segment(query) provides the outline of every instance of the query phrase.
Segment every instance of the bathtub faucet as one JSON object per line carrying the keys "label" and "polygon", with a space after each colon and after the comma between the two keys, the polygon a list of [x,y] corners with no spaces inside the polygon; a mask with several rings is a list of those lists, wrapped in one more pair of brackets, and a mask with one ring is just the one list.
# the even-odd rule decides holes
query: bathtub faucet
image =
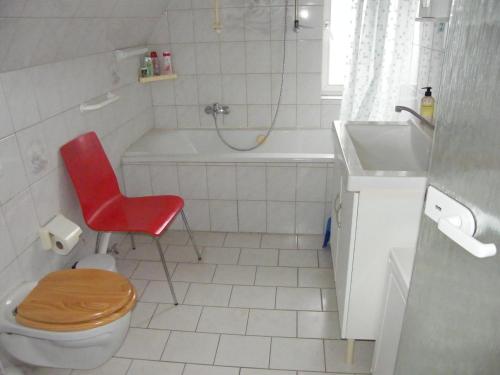
{"label": "bathtub faucet", "polygon": [[426,124],[433,128],[435,128],[435,126],[434,124],[423,117],[415,111],[409,107],[401,106],[398,105],[394,107],[396,112],[400,112],[404,111],[408,112]]}
{"label": "bathtub faucet", "polygon": [[205,113],[210,115],[225,114],[229,114],[230,112],[229,106],[220,104],[219,103],[215,103],[212,105],[206,106],[205,111]]}

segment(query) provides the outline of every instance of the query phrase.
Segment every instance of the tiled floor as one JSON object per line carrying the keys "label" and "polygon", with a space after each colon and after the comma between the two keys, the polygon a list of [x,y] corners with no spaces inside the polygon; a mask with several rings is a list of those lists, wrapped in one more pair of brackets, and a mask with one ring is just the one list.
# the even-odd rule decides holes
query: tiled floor
{"label": "tiled floor", "polygon": [[137,288],[139,300],[132,316],[132,326],[122,347],[113,359],[100,368],[89,371],[41,369],[34,370],[38,374],[71,375],[83,374],[132,375],[307,375],[334,374],[368,374],[374,345],[370,342],[356,342],[355,364],[349,365],[344,362],[346,342],[341,340],[330,250],[321,249],[321,236],[303,236],[225,233],[195,233],[199,244],[203,249],[203,260],[198,263],[186,233],[171,231],[161,238],[180,304],[174,307],[158,256],[151,240],[145,237],[136,238],[138,249],[131,250],[128,238],[119,246],[118,263],[119,271],[131,279]]}

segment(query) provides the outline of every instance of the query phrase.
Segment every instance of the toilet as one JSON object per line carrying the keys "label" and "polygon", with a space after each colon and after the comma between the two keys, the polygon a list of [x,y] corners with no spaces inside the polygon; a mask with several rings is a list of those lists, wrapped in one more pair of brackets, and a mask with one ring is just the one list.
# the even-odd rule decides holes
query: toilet
{"label": "toilet", "polygon": [[126,336],[130,322],[132,309],[136,301],[135,289],[129,280],[117,273],[104,270],[83,268],[56,271],[47,275],[39,281],[22,284],[3,300],[0,307],[0,345],[15,359],[30,365],[47,367],[81,369],[92,369],[104,364],[117,352]]}

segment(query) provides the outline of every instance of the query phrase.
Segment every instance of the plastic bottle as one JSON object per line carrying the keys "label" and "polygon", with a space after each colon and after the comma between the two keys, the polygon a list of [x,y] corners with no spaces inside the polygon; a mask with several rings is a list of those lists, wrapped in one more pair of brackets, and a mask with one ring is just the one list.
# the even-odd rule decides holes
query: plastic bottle
{"label": "plastic bottle", "polygon": [[421,100],[420,114],[427,120],[430,122],[433,122],[433,119],[435,107],[435,100],[432,96],[432,92],[431,91],[432,87],[424,87],[421,89],[426,89],[425,95],[424,96]]}
{"label": "plastic bottle", "polygon": [[153,76],[154,74],[153,67],[153,63],[151,57],[146,56],[145,58],[144,56],[144,66],[146,69],[146,76],[149,77]]}
{"label": "plastic bottle", "polygon": [[171,57],[171,52],[169,51],[164,51],[163,54],[163,65],[162,74],[165,75],[169,75],[173,74],[172,62]]}
{"label": "plastic bottle", "polygon": [[152,51],[150,54],[151,59],[153,64],[153,71],[154,75],[160,75],[161,71],[160,66],[160,62],[158,58],[157,53],[156,51]]}

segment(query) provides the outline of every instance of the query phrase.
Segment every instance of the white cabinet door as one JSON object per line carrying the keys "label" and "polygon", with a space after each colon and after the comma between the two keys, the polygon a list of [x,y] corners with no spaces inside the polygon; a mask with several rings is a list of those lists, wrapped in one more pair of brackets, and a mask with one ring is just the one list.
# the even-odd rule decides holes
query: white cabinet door
{"label": "white cabinet door", "polygon": [[337,270],[337,258],[338,252],[339,234],[340,228],[338,224],[340,212],[340,201],[342,178],[341,170],[342,166],[337,162],[333,167],[333,174],[332,178],[333,182],[332,191],[332,195],[330,199],[332,199],[331,226],[331,237],[330,241],[331,253],[334,271],[335,273]]}
{"label": "white cabinet door", "polygon": [[352,269],[355,241],[358,201],[359,197],[357,193],[350,192],[346,190],[347,177],[343,173],[340,198],[339,223],[336,263],[335,277],[338,307],[342,338],[352,338],[347,336],[347,321],[349,302],[351,281]]}
{"label": "white cabinet door", "polygon": [[373,375],[392,375],[394,372],[401,331],[405,312],[406,300],[405,296],[391,272],[389,272],[386,298],[379,337],[376,343],[373,365]]}

